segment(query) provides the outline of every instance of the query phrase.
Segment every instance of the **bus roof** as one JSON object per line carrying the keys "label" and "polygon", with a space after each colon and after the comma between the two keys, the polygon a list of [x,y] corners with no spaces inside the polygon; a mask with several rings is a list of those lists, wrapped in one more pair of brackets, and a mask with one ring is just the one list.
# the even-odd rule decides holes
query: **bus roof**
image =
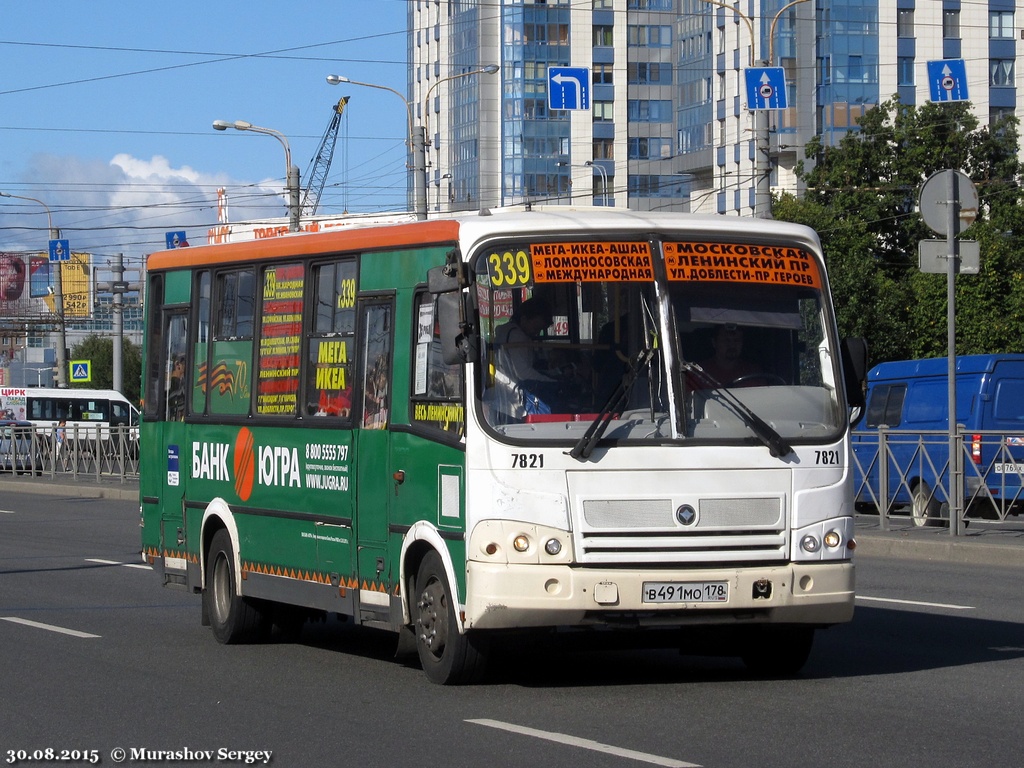
{"label": "bus roof", "polygon": [[417,222],[366,226],[320,233],[299,233],[227,244],[188,247],[153,253],[148,258],[147,268],[151,271],[236,262],[347,251],[384,250],[403,246],[471,242],[501,233],[582,233],[611,228],[629,232],[672,231],[691,236],[726,230],[735,239],[790,239],[819,250],[819,241],[814,231],[801,225],[762,219],[659,212],[640,212],[621,209],[557,206],[539,206],[527,211],[520,207],[480,211],[475,214]]}

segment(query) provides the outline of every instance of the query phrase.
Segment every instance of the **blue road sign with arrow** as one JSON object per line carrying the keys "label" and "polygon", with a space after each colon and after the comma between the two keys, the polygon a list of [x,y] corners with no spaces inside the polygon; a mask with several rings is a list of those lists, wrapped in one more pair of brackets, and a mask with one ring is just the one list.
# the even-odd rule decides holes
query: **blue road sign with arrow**
{"label": "blue road sign with arrow", "polygon": [[65,239],[49,240],[49,262],[56,262],[70,261],[71,255],[69,245],[69,241]]}
{"label": "blue road sign with arrow", "polygon": [[965,61],[961,59],[947,59],[927,62],[927,69],[930,93],[930,101],[935,102],[950,102],[965,101],[969,100]]}
{"label": "blue road sign with arrow", "polygon": [[784,68],[780,67],[754,67],[744,69],[747,94],[748,110],[787,109],[788,103]]}
{"label": "blue road sign with arrow", "polygon": [[548,108],[554,110],[590,110],[590,73],[588,68],[549,66],[548,71]]}

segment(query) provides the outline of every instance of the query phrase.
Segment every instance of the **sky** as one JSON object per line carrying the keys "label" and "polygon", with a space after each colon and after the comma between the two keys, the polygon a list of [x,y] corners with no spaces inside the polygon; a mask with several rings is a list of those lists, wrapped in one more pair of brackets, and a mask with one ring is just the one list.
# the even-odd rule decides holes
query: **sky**
{"label": "sky", "polygon": [[[405,107],[397,95],[376,88],[328,85],[326,75],[336,74],[406,92],[406,0],[303,0],[291,4],[258,0],[175,0],[167,3],[100,0],[37,0],[31,3],[5,2],[0,30],[0,192],[43,200],[72,250],[107,256],[122,253],[129,269],[139,269],[145,254],[164,248],[166,232],[184,230],[192,243],[205,243],[206,230],[217,222],[216,189],[227,189],[231,221],[285,217],[285,148],[274,136],[212,128],[213,120],[241,120],[285,134],[304,189],[309,169],[341,96],[349,96],[318,214],[405,210]],[[48,238],[46,210],[36,202],[0,197],[0,250],[46,250]]]}

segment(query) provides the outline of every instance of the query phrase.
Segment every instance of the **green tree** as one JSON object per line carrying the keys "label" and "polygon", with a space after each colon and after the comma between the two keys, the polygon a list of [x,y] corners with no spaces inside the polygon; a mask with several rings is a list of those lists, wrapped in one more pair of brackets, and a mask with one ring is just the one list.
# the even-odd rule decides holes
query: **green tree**
{"label": "green tree", "polygon": [[808,190],[801,200],[785,193],[774,202],[775,218],[807,224],[820,232],[842,334],[867,337],[873,362],[946,354],[946,277],[919,273],[917,252],[920,239],[935,237],[915,210],[921,185],[932,173],[949,168],[964,170],[978,186],[981,205],[978,221],[964,234],[981,242],[981,275],[957,277],[957,350],[959,354],[1008,350],[1024,333],[1024,260],[1016,232],[1021,232],[1021,165],[1017,156],[1019,135],[1013,117],[981,130],[968,104],[930,104],[909,108],[892,99],[867,112],[860,121],[860,131],[847,134],[836,146],[824,146],[819,137],[807,144],[807,161],[798,164],[797,174]]}
{"label": "green tree", "polygon": [[[70,385],[75,388],[93,388],[108,389],[113,388],[113,338],[91,334],[71,349],[71,360],[90,360],[92,367],[92,380],[89,384]],[[129,401],[137,404],[140,399],[141,375],[141,348],[125,337],[122,347],[122,375],[123,393]]]}

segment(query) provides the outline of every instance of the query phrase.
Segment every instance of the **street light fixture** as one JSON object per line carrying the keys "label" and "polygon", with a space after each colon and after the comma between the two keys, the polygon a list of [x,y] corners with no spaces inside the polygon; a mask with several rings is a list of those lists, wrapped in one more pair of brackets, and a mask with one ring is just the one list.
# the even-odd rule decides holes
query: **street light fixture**
{"label": "street light fixture", "polygon": [[564,161],[560,161],[556,163],[556,167],[582,168],[584,167],[597,169],[602,179],[602,205],[608,207],[608,180],[607,173],[603,166],[591,160],[580,164],[574,164]]}
{"label": "street light fixture", "polygon": [[[406,107],[408,119],[408,146],[412,156],[412,162],[408,165],[411,176],[410,184],[413,190],[414,208],[418,219],[425,220],[428,216],[427,192],[429,183],[426,166],[426,147],[431,145],[431,141],[427,138],[427,118],[428,110],[424,108],[424,125],[414,124],[412,106],[412,102],[398,91],[387,86],[372,83],[356,81],[340,75],[329,75],[325,78],[330,85],[338,85],[343,83],[380,89],[393,93],[401,98]],[[494,74],[501,70],[499,65],[492,64],[436,80],[427,90],[424,97],[424,106],[434,89],[443,83],[477,74]]]}
{"label": "street light fixture", "polygon": [[212,126],[215,130],[225,131],[229,128],[241,131],[248,131],[272,136],[278,140],[284,148],[286,163],[286,183],[289,199],[288,207],[289,213],[289,229],[292,233],[301,231],[300,216],[300,191],[299,168],[292,163],[290,146],[286,137],[281,133],[273,129],[257,126],[245,121],[238,121],[230,122],[222,120],[214,120]]}
{"label": "street light fixture", "polygon": [[[55,310],[57,318],[57,348],[56,352],[57,386],[61,388],[67,387],[66,335],[64,320],[64,298],[63,293],[62,262],[56,262],[56,267],[54,271],[54,292]],[[46,210],[50,240],[60,240],[60,230],[53,227],[51,210],[44,202],[36,198],[0,192],[0,197],[25,200],[37,203]]]}

